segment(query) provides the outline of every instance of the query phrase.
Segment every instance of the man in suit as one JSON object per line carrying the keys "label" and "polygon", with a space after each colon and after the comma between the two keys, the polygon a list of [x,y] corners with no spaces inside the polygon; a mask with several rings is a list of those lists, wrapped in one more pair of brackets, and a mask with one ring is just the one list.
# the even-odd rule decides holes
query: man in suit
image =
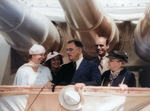
{"label": "man in suit", "polygon": [[67,47],[67,51],[68,57],[71,62],[62,66],[60,70],[60,74],[58,75],[60,79],[59,82],[59,86],[60,84],[64,85],[73,84],[77,87],[75,88],[83,88],[85,85],[89,86],[90,85],[95,86],[100,85],[101,74],[100,73],[99,68],[98,70],[98,65],[93,62],[88,61],[83,58],[83,46],[81,42],[75,40],[71,40],[70,42],[69,40]]}
{"label": "man in suit", "polygon": [[98,66],[101,73],[102,75],[103,73],[104,72],[109,69],[107,68],[108,64],[108,60],[109,60],[106,56],[108,55],[107,51],[109,48],[109,43],[107,38],[105,37],[100,36],[102,37],[97,37],[95,40],[95,49],[98,55],[98,57],[96,59],[92,60],[94,62],[98,64],[100,66]]}

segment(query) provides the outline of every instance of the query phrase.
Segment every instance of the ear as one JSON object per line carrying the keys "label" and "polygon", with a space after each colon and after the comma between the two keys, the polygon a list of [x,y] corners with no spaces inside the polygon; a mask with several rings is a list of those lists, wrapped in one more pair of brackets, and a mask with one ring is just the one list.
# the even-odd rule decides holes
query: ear
{"label": "ear", "polygon": [[105,47],[107,47],[108,50],[109,48],[109,44]]}
{"label": "ear", "polygon": [[80,47],[79,49],[79,53],[82,53],[82,49]]}

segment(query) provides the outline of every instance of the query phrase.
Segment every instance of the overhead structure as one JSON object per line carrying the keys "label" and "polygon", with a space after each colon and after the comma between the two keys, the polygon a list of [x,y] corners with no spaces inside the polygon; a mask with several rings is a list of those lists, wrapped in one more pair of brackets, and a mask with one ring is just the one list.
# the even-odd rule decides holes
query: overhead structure
{"label": "overhead structure", "polygon": [[34,44],[42,44],[46,49],[47,50],[53,49],[54,50],[59,50],[60,48],[60,37],[58,31],[51,21],[46,18],[46,17],[35,11],[31,8],[24,5],[20,2],[15,0],[0,0],[0,32],[11,47],[20,52],[24,52],[22,53],[28,52],[29,48]]}
{"label": "overhead structure", "polygon": [[138,23],[134,32],[134,49],[136,53],[141,59],[147,63],[150,63],[150,29],[149,31],[150,27],[150,3],[149,3],[146,8],[144,15],[139,19]]}
{"label": "overhead structure", "polygon": [[84,55],[91,57],[95,57],[96,55],[94,47],[94,39],[99,36],[99,37],[102,36],[107,37],[110,43],[110,51],[116,48],[119,42],[119,32],[117,27],[115,23],[111,17],[109,17],[100,5],[96,0],[59,0],[63,9],[65,14],[66,22],[69,26],[75,33],[73,33],[74,38],[81,41],[83,44],[85,53],[87,53]]}

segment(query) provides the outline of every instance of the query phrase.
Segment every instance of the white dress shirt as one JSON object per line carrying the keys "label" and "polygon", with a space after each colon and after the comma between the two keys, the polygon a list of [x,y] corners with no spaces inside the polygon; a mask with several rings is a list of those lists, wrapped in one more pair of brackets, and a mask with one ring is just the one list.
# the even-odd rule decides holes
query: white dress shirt
{"label": "white dress shirt", "polygon": [[[101,73],[102,76],[103,72],[108,71],[106,70],[110,70],[106,67],[108,67],[108,62],[109,58],[105,57],[109,54],[105,55],[102,59],[102,61],[99,61],[103,63],[99,63],[102,64],[103,68],[102,69],[100,65],[98,67]],[[100,59],[99,55],[98,58]]]}
{"label": "white dress shirt", "polygon": [[83,57],[82,57],[77,61],[76,62],[76,70],[77,70],[83,59]]}

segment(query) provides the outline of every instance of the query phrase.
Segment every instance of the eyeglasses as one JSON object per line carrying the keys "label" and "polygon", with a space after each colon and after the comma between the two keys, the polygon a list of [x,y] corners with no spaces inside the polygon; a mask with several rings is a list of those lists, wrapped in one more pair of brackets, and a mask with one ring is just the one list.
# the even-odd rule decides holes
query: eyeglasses
{"label": "eyeglasses", "polygon": [[75,49],[70,48],[69,48],[66,50],[71,52]]}
{"label": "eyeglasses", "polygon": [[103,47],[105,45],[100,44],[96,44],[95,47],[99,47],[97,46]]}
{"label": "eyeglasses", "polygon": [[55,58],[57,59],[52,58],[51,61],[59,61],[61,59],[59,58]]}

